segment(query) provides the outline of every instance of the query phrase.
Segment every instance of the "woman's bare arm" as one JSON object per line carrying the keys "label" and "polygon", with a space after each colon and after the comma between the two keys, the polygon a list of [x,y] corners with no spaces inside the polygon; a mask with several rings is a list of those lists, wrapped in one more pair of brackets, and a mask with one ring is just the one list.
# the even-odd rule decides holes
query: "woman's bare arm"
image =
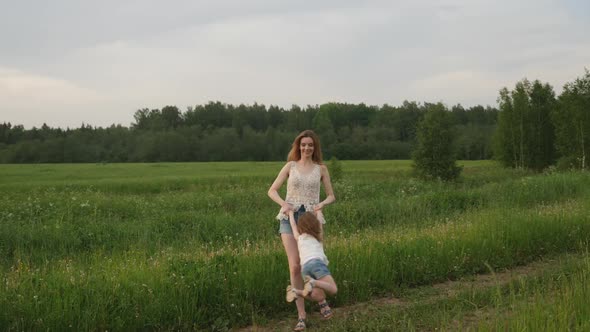
{"label": "woman's bare arm", "polygon": [[290,167],[292,166],[288,162],[281,170],[275,180],[271,186],[268,191],[268,196],[275,202],[281,206],[281,211],[286,213],[287,211],[292,210],[292,206],[283,200],[280,196],[278,192],[284,182],[288,178]]}
{"label": "woman's bare arm", "polygon": [[314,210],[318,211],[323,209],[323,207],[334,202],[335,201],[335,197],[332,186],[328,169],[325,165],[321,165],[321,176],[322,182],[324,186],[324,190],[326,194],[326,198],[321,202],[314,207]]}

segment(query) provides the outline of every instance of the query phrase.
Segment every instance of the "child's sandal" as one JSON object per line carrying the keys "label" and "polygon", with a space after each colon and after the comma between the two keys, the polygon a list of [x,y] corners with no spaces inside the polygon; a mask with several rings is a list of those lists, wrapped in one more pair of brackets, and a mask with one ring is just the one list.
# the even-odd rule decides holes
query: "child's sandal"
{"label": "child's sandal", "polygon": [[333,312],[326,300],[326,302],[319,304],[320,308],[320,314],[322,315],[323,319],[329,319],[333,316]]}
{"label": "child's sandal", "polygon": [[302,292],[303,297],[305,297],[311,294],[314,287],[315,279],[314,279],[309,276],[305,276],[304,281],[304,286]]}
{"label": "child's sandal", "polygon": [[302,331],[306,329],[305,319],[301,318],[299,318],[297,323],[294,329],[294,331]]}
{"label": "child's sandal", "polygon": [[296,291],[290,284],[286,289],[286,301],[288,302],[292,302],[297,299],[298,295],[297,297]]}

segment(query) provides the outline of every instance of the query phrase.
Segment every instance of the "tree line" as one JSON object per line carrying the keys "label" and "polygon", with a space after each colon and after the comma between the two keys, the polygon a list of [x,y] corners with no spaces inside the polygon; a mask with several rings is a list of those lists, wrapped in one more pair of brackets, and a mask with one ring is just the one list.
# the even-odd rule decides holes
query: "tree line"
{"label": "tree line", "polygon": [[[362,104],[332,103],[303,107],[295,105],[288,109],[258,104],[236,106],[219,102],[213,102],[188,108],[183,113],[175,106],[167,106],[160,109],[140,109],[135,112],[134,121],[129,127],[114,125],[104,128],[82,124],[80,128],[70,129],[52,128],[44,124],[41,128],[25,129],[22,125],[0,124],[0,163],[11,163],[210,161],[255,161],[284,160],[294,137],[304,129],[314,129],[320,136],[325,157],[343,159],[409,159],[414,155],[425,159],[421,163],[435,165],[446,159],[445,174],[458,174],[452,160],[496,159],[509,167],[541,170],[551,166],[587,169],[590,146],[590,72],[586,69],[584,75],[564,85],[563,91],[558,97],[549,83],[524,79],[516,83],[513,89],[504,88],[500,90],[498,100],[499,109],[481,105],[465,108],[459,104],[449,108],[441,103],[420,103],[406,101],[399,106],[384,105],[380,107]],[[421,127],[423,140],[420,142],[417,132]],[[435,153],[444,152],[433,159]]]}
{"label": "tree line", "polygon": [[38,128],[25,129],[22,125],[0,124],[0,162],[7,163],[147,162],[170,161],[231,161],[248,160],[255,161],[284,160],[294,137],[302,130],[312,128],[320,135],[322,148],[326,158],[335,157],[339,159],[409,159],[416,142],[416,129],[418,121],[431,109],[443,109],[451,114],[457,155],[461,159],[488,159],[492,157],[492,136],[496,126],[499,110],[491,107],[475,106],[468,108],[458,105],[448,108],[441,103],[421,103],[405,101],[401,106],[384,105],[380,107],[362,104],[332,103],[303,107],[295,105],[288,109],[258,104],[237,106],[218,102],[213,102],[188,108],[183,113],[175,106],[166,106],[160,109],[140,109],[135,112],[134,121],[129,127],[114,125],[104,128],[83,124],[78,128],[52,128],[46,125]]}

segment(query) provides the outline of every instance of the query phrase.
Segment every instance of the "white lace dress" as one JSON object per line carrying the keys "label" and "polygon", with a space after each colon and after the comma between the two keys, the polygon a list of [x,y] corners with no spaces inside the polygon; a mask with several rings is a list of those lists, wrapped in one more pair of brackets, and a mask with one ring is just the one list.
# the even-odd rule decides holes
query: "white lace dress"
{"label": "white lace dress", "polygon": [[[296,211],[302,204],[306,211],[313,211],[314,206],[319,203],[320,196],[321,174],[321,168],[319,164],[314,164],[313,169],[309,172],[306,173],[300,172],[295,161],[291,161],[290,164],[289,176],[287,182],[287,192],[285,201],[293,206]],[[284,219],[288,219],[288,216],[280,211],[276,218],[280,220]],[[323,223],[326,223],[323,214],[319,212],[316,217]]]}

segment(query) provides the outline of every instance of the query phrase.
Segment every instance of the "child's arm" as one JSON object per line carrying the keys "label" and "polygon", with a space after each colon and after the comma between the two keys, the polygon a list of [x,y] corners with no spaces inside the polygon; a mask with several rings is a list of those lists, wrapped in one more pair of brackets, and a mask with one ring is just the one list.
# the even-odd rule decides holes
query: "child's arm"
{"label": "child's arm", "polygon": [[300,234],[299,234],[297,226],[295,221],[294,214],[294,213],[291,209],[289,212],[289,219],[293,234],[296,240],[297,240]]}

